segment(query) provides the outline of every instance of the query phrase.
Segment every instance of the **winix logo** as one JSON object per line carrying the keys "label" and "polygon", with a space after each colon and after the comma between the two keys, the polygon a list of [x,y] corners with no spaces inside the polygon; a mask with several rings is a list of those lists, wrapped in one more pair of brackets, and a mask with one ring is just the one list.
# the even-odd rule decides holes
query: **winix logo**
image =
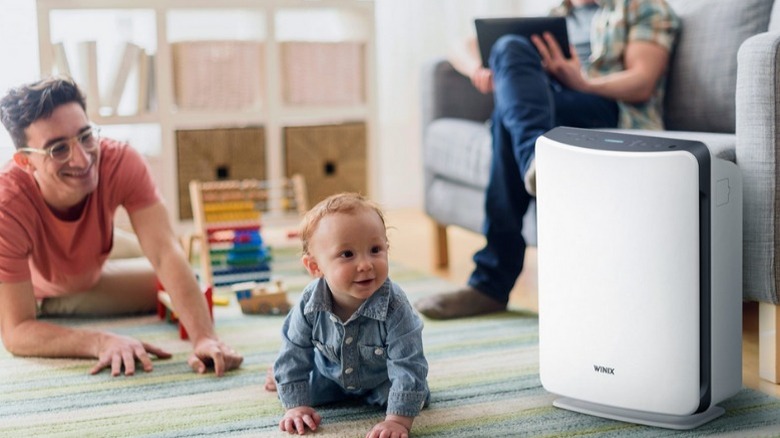
{"label": "winix logo", "polygon": [[593,365],[595,371],[599,373],[606,374],[615,375],[615,369],[598,365]]}

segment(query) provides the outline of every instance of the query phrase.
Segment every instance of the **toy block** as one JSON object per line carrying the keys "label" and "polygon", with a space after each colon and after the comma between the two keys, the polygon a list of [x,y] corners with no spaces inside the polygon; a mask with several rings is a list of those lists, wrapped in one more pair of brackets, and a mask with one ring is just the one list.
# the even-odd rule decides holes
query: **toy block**
{"label": "toy block", "polygon": [[230,301],[228,297],[224,296],[213,296],[212,298],[214,306],[228,306]]}
{"label": "toy block", "polygon": [[[170,296],[164,289],[158,279],[158,293],[157,314],[160,319],[165,319],[169,322],[178,324],[180,339],[185,340],[189,338],[186,329],[179,319],[176,313]],[[209,312],[210,316],[213,322],[213,308],[214,304],[212,287],[207,287],[203,292]]]}

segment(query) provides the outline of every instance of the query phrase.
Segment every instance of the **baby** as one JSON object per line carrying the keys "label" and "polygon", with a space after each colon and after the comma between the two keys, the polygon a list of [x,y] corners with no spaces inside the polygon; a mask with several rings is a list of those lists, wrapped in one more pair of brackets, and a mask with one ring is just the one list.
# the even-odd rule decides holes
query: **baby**
{"label": "baby", "polygon": [[423,323],[411,306],[401,288],[388,278],[388,244],[383,214],[377,205],[357,194],[343,193],[325,199],[308,212],[302,221],[301,236],[303,249],[302,264],[315,279],[304,290],[299,304],[292,309],[282,327],[282,347],[273,369],[275,382],[268,379],[266,389],[277,389],[286,412],[280,423],[280,430],[304,435],[306,428],[316,430],[322,418],[312,407],[347,399],[357,398],[373,405],[387,406],[385,419],[374,426],[366,437],[408,437],[413,421],[430,397],[427,382],[428,365],[423,353],[422,336]]}

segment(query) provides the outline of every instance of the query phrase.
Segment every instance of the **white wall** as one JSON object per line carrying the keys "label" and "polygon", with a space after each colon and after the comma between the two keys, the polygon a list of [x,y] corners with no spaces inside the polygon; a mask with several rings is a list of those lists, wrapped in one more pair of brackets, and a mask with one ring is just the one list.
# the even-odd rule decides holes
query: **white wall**
{"label": "white wall", "polygon": [[473,18],[489,16],[534,15],[544,15],[559,1],[549,0],[376,0],[377,32],[379,116],[379,162],[377,168],[381,170],[376,198],[387,208],[422,207],[423,189],[421,156],[420,95],[420,77],[422,65],[434,58],[444,56],[451,45],[473,32]]}
{"label": "white wall", "polygon": [[[387,208],[422,206],[422,184],[420,108],[420,74],[423,63],[435,57],[444,56],[450,45],[472,31],[474,16],[544,15],[558,0],[375,0],[376,10],[378,93],[379,103],[378,156],[378,190],[374,197]],[[0,0],[0,59],[4,60],[0,72],[0,95],[12,86],[31,81],[38,77],[37,37],[34,0]],[[5,130],[0,128],[0,162],[4,162],[10,157],[13,146]]]}
{"label": "white wall", "polygon": [[[35,2],[31,0],[0,0],[0,59],[2,63],[0,70],[0,95],[5,95],[8,89],[18,84],[32,81],[39,76],[37,26],[35,15]],[[13,146],[10,137],[4,127],[0,126],[0,164],[5,163],[11,156],[13,152]]]}

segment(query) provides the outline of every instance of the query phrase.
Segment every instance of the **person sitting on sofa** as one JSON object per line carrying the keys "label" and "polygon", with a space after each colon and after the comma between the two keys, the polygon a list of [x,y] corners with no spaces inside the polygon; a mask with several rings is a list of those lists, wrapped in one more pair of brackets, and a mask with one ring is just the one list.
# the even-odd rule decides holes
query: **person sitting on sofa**
{"label": "person sitting on sofa", "polygon": [[679,26],[679,19],[664,0],[565,0],[552,14],[566,14],[572,48],[572,58],[566,59],[552,34],[535,35],[530,39],[513,35],[501,36],[492,49],[488,68],[483,68],[473,39],[463,48],[453,53],[450,61],[456,69],[469,78],[479,91],[494,94],[494,111],[492,121],[492,162],[486,194],[484,232],[487,241],[486,246],[474,255],[475,268],[463,289],[422,299],[414,305],[422,314],[435,319],[455,318],[496,312],[506,309],[510,292],[523,267],[525,243],[521,233],[523,217],[535,192],[534,148],[537,137],[556,126],[568,126],[584,128],[615,128],[663,129],[662,103],[667,67]]}
{"label": "person sitting on sofa", "polygon": [[[0,330],[5,348],[14,355],[48,357],[89,357],[99,359],[91,373],[110,367],[112,376],[134,374],[137,360],[146,372],[153,370],[149,354],[166,359],[170,354],[155,346],[112,333],[68,327],[43,321],[38,317],[87,315],[100,316],[152,312],[157,304],[157,276],[169,293],[193,343],[193,353],[187,361],[193,370],[203,374],[211,365],[218,376],[241,365],[243,357],[217,338],[202,292],[175,236],[164,205],[141,156],[129,145],[99,136],[99,128],[89,123],[84,95],[71,79],[52,77],[12,89],[0,101],[0,119],[10,134],[16,148],[13,159],[0,170]],[[114,215],[119,205],[126,209],[147,259],[107,260],[111,256],[134,255],[135,251],[114,230]]]}

